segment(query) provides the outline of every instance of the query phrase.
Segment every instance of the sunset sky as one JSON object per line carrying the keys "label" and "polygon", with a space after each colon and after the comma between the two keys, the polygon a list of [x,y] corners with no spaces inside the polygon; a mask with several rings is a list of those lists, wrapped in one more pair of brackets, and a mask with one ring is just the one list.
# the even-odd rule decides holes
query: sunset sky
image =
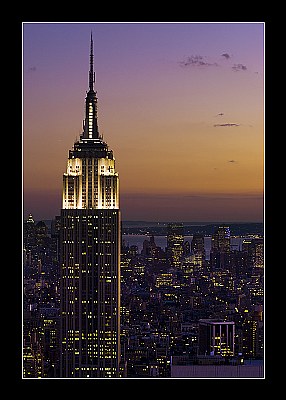
{"label": "sunset sky", "polygon": [[264,23],[184,23],[23,23],[23,215],[25,219],[30,212],[35,220],[51,219],[60,214],[62,194],[62,178],[65,171],[69,151],[82,132],[82,125],[88,80],[90,41],[91,30],[93,35],[99,129],[109,147],[113,150],[120,179],[120,205],[123,220],[213,222],[263,222],[264,158]]}

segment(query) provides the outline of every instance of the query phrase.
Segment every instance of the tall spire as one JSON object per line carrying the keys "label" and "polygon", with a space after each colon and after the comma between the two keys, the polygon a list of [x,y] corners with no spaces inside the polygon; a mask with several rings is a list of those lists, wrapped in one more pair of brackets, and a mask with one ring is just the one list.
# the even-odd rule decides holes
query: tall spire
{"label": "tall spire", "polygon": [[92,32],[91,32],[90,49],[90,62],[89,79],[89,90],[92,91],[94,90],[93,85],[95,81],[95,74],[93,70],[93,43]]}
{"label": "tall spire", "polygon": [[85,101],[86,105],[85,118],[83,127],[84,129],[83,138],[88,139],[98,139],[99,135],[97,119],[97,94],[94,90],[95,75],[94,71],[93,58],[93,42],[92,33],[91,31],[90,44],[90,56],[89,79],[89,91],[87,92]]}

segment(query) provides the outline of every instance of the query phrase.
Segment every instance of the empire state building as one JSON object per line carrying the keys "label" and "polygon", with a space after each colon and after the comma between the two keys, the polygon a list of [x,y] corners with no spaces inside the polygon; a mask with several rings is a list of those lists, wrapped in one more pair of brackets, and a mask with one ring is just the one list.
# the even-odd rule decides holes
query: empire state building
{"label": "empire state building", "polygon": [[119,199],[119,178],[115,168],[115,160],[112,152],[99,134],[97,110],[97,93],[94,89],[95,80],[93,46],[93,40],[91,34],[90,49],[89,88],[86,94],[85,103],[85,116],[82,135],[69,152],[66,171],[63,176],[63,192],[61,216],[61,278],[60,376],[64,378],[102,378],[119,376],[120,348],[120,222]]}

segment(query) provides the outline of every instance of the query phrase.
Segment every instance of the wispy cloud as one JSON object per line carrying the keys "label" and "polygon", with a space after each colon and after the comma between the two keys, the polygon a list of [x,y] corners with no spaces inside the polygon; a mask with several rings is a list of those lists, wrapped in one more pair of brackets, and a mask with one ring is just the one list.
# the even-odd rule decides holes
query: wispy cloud
{"label": "wispy cloud", "polygon": [[221,56],[228,60],[228,59],[232,57],[227,53],[223,53]]}
{"label": "wispy cloud", "polygon": [[215,124],[212,126],[217,127],[235,127],[240,126],[240,124],[234,123],[225,123],[221,124]]}
{"label": "wispy cloud", "polygon": [[235,64],[232,66],[232,70],[236,72],[239,71],[246,71],[247,69],[247,67],[245,65],[241,64]]}
{"label": "wispy cloud", "polygon": [[192,55],[187,57],[183,60],[178,62],[181,67],[201,67],[218,66],[218,65],[215,61],[214,63],[210,62],[204,57],[200,55]]}
{"label": "wispy cloud", "polygon": [[[189,55],[191,56],[187,56],[182,60],[177,63],[183,68],[200,67],[226,66],[226,64],[222,62],[221,64],[218,62],[210,61],[206,56],[198,55]],[[236,63],[231,66],[230,64],[227,64],[228,68],[235,72],[246,71],[248,70],[247,66],[241,63]],[[227,61],[233,58],[229,53],[225,52],[220,55],[220,61],[222,58]]]}

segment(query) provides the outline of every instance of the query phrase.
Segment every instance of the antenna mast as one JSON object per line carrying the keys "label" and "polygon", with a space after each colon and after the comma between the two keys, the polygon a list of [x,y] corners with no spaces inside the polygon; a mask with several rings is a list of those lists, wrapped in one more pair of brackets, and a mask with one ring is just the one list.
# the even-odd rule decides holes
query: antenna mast
{"label": "antenna mast", "polygon": [[95,90],[94,89],[93,85],[95,81],[95,74],[93,70],[93,44],[92,31],[91,33],[90,51],[90,62],[89,79],[89,90],[91,91]]}

